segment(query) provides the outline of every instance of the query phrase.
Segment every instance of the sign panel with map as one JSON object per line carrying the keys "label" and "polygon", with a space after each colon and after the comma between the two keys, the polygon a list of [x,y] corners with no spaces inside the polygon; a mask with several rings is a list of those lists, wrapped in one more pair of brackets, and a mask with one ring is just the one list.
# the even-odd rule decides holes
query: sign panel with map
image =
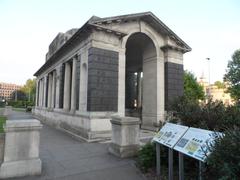
{"label": "sign panel with map", "polygon": [[206,130],[195,128],[189,128],[186,133],[182,136],[175,146],[174,149],[175,150],[194,158],[204,162],[210,153],[208,149],[209,145],[213,144],[215,139],[223,135],[222,133]]}
{"label": "sign panel with map", "polygon": [[188,129],[188,127],[180,125],[170,123],[166,123],[154,137],[153,140],[154,141],[161,144],[166,146],[170,148],[173,148],[174,146],[178,141],[184,134]]}

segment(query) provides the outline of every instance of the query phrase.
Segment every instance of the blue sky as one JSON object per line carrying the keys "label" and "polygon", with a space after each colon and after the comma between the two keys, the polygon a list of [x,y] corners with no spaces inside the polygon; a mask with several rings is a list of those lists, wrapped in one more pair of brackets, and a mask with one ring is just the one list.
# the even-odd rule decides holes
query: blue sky
{"label": "blue sky", "polygon": [[0,0],[0,82],[7,82],[20,84],[24,84],[28,78],[32,78],[34,73],[45,61],[45,55],[48,49],[48,46],[58,32],[66,32],[68,29],[81,27],[92,15],[103,17],[127,14],[140,12],[151,11],[171,29],[188,44],[192,47],[192,51],[184,55],[184,67],[199,77],[203,72],[208,79],[208,63],[205,57],[210,57],[210,70],[211,82],[218,80],[222,80],[228,61],[235,50],[240,48],[240,1],[238,0],[178,0],[122,0],[118,1],[114,0],[52,0]]}

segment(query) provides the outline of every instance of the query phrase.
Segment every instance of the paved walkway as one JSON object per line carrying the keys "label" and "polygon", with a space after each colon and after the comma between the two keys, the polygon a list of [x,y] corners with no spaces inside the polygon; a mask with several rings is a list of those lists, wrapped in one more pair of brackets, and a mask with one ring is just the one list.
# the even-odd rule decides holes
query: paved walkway
{"label": "paved walkway", "polygon": [[[146,179],[135,166],[135,161],[131,159],[121,159],[114,156],[108,153],[108,143],[92,143],[80,142],[74,139],[62,132],[48,126],[44,125],[41,132],[40,147],[40,158],[43,164],[42,169],[42,175],[38,176],[21,178],[13,178],[19,180],[50,180],[54,179],[59,180],[124,180],[144,180]],[[20,112],[13,112],[8,113],[8,118],[12,120],[25,119],[33,118],[30,113]]]}

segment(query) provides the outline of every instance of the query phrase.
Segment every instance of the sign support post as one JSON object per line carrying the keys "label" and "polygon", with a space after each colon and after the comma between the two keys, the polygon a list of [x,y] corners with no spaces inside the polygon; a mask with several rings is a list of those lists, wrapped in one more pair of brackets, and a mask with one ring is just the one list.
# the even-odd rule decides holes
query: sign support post
{"label": "sign support post", "polygon": [[169,173],[168,176],[169,174],[168,180],[173,180],[173,150],[174,149],[168,148],[168,169]]}
{"label": "sign support post", "polygon": [[214,140],[224,135],[223,133],[217,132],[196,128],[183,126],[178,124],[166,123],[155,136],[153,139],[154,142],[156,142],[157,160],[157,176],[160,177],[160,144],[168,147],[168,179],[173,180],[173,150],[178,151],[179,165],[179,179],[184,180],[184,154],[198,160],[199,162],[199,180],[203,180],[203,176],[204,164],[208,155],[211,153],[207,147],[208,144],[214,143]]}
{"label": "sign support post", "polygon": [[156,160],[156,166],[157,170],[156,168],[157,176],[157,180],[160,180],[160,176],[161,174],[160,173],[161,167],[160,152],[160,144],[158,143],[156,143],[156,155],[157,153]]}
{"label": "sign support post", "polygon": [[179,162],[179,180],[184,180],[184,163],[183,158],[184,158],[182,153],[180,152],[178,152]]}
{"label": "sign support post", "polygon": [[204,163],[201,161],[199,161],[199,180],[203,180],[203,175]]}

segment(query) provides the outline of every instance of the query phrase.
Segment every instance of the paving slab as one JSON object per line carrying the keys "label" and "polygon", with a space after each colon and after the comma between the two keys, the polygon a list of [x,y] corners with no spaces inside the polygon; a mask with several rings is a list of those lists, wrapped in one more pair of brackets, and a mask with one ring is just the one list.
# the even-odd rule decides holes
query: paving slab
{"label": "paving slab", "polygon": [[[108,153],[108,148],[109,142],[101,142],[89,143],[81,141],[76,140],[66,134],[65,133],[51,127],[44,125],[41,131],[40,144],[40,158],[42,161],[42,172],[41,176],[36,176],[17,178],[10,178],[17,180],[97,180],[124,180],[144,180],[146,179],[136,167],[134,159],[122,159],[114,156]],[[9,120],[20,120],[23,116],[26,120],[32,118],[30,113],[21,112],[17,112],[13,111],[7,115]]]}

